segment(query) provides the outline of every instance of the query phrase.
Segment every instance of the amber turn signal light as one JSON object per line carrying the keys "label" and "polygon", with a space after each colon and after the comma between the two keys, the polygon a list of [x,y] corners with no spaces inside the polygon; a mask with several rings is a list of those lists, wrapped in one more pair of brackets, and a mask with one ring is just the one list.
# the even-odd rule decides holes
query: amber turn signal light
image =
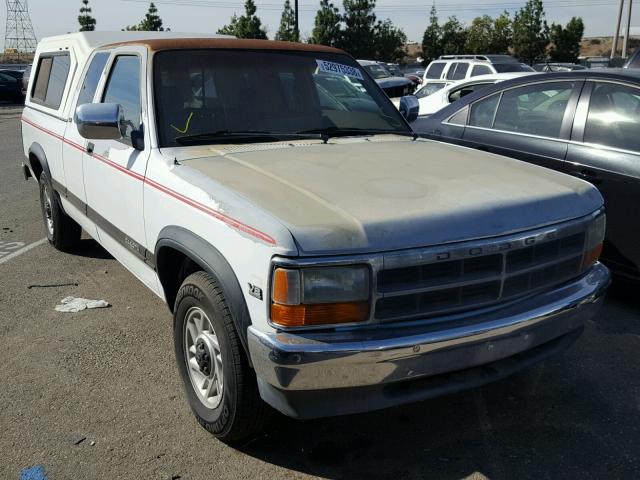
{"label": "amber turn signal light", "polygon": [[602,252],[603,246],[604,244],[600,243],[593,248],[585,253],[583,263],[583,269],[587,269],[597,262]]}
{"label": "amber turn signal light", "polygon": [[317,325],[340,324],[359,322],[367,320],[369,311],[369,306],[368,302],[351,302],[347,303],[318,304],[312,305],[285,305],[273,303],[271,307],[271,320],[278,325],[285,327],[300,327]]}
{"label": "amber turn signal light", "polygon": [[274,302],[285,305],[296,305],[301,303],[301,280],[299,271],[288,269],[279,268],[274,271],[273,293],[272,297]]}

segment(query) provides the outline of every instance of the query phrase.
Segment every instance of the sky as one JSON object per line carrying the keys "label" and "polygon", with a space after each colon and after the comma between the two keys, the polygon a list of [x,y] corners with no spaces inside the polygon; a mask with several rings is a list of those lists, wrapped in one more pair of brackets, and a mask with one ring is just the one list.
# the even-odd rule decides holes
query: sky
{"label": "sky", "polygon": [[[227,23],[233,13],[242,14],[244,0],[155,0],[156,5],[165,25],[176,32],[201,33],[215,33],[218,28]],[[612,35],[615,26],[619,0],[545,0],[544,4],[548,22],[565,23],[573,16],[581,16],[586,24],[585,36],[597,36]],[[78,29],[77,18],[81,0],[28,0],[30,14],[37,38],[75,31]],[[427,23],[432,0],[378,0],[376,10],[377,19],[391,18],[395,25],[404,30],[409,40],[420,42]],[[119,30],[127,25],[136,24],[142,19],[150,3],[146,0],[90,0],[98,30],[108,31]],[[461,21],[468,23],[476,16],[486,14],[494,16],[505,10],[515,12],[524,4],[524,0],[435,0],[441,22],[450,15],[456,15]],[[269,37],[273,37],[278,28],[284,0],[255,0],[260,18],[267,28]],[[300,28],[303,38],[311,33],[319,0],[300,0]],[[633,8],[632,25],[640,27],[640,0]],[[7,8],[3,8],[0,30],[3,39]],[[341,6],[342,0],[333,0],[337,6]]]}

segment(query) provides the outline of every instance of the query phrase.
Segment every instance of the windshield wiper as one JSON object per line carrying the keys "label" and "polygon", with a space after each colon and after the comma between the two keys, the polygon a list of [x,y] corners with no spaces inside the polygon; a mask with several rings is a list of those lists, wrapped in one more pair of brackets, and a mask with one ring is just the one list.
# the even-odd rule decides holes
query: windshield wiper
{"label": "windshield wiper", "polygon": [[320,134],[326,139],[335,137],[352,136],[366,136],[388,134],[411,137],[415,139],[419,136],[413,132],[405,131],[388,130],[380,129],[341,128],[333,126],[330,127],[306,130],[297,132],[299,134]]}
{"label": "windshield wiper", "polygon": [[262,131],[236,131],[220,130],[218,131],[183,136],[175,138],[175,142],[181,145],[211,141],[218,143],[230,143],[243,142],[256,143],[269,141],[312,139],[318,139],[325,140],[322,134],[314,132],[302,132],[290,133]]}

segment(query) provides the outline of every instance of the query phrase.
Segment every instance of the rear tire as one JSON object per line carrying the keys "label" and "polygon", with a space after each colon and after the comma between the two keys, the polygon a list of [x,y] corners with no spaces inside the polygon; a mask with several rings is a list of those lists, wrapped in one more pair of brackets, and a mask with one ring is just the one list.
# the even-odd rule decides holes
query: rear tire
{"label": "rear tire", "polygon": [[200,271],[187,276],[177,294],[174,311],[174,344],[177,363],[190,406],[199,423],[208,431],[223,442],[231,443],[255,436],[263,427],[270,414],[270,409],[259,395],[255,373],[249,365],[221,287],[215,278],[204,272]]}
{"label": "rear tire", "polygon": [[81,228],[72,218],[65,214],[62,209],[58,195],[54,190],[50,179],[45,171],[40,174],[39,181],[41,210],[46,233],[49,243],[59,250],[64,251],[68,250],[79,242],[81,235]]}

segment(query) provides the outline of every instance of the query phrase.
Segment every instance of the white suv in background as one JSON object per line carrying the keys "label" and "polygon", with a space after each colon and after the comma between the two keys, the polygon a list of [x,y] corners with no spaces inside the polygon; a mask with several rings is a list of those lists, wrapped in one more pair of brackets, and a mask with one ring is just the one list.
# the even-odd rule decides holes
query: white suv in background
{"label": "white suv in background", "polygon": [[530,72],[534,70],[531,67],[519,62],[514,58],[508,55],[443,55],[437,60],[432,61],[426,69],[423,80],[423,84],[427,84],[436,80],[442,80],[453,82],[476,76],[500,73],[525,72]]}

